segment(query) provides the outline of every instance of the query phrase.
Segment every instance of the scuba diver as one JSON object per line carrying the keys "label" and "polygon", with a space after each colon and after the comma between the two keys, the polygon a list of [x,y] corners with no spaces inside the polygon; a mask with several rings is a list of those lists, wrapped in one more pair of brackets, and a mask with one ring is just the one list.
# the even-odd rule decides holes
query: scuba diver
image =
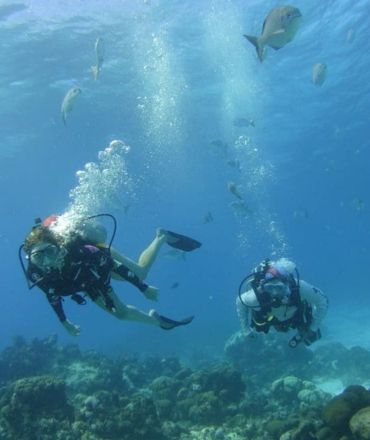
{"label": "scuba diver", "polygon": [[264,260],[250,275],[243,279],[240,285],[236,306],[243,333],[248,337],[254,338],[257,332],[268,333],[271,327],[280,332],[286,332],[293,329],[298,332],[289,340],[289,346],[293,348],[302,342],[307,346],[321,338],[320,325],[327,312],[328,304],[328,299],[319,289],[300,279],[295,263],[285,258],[281,258],[276,261]]}
{"label": "scuba diver", "polygon": [[[79,304],[85,304],[88,298],[118,319],[133,321],[154,325],[166,330],[188,324],[193,320],[193,316],[177,321],[166,317],[153,310],[146,313],[130,305],[124,304],[117,296],[111,284],[112,278],[129,282],[142,292],[147,299],[157,301],[159,289],[144,282],[144,281],[163,244],[167,244],[178,249],[188,252],[200,247],[201,243],[186,236],[162,229],[157,229],[155,238],[141,254],[138,262],[133,261],[111,247],[116,229],[116,219],[109,214],[98,214],[66,225],[66,220],[61,216],[53,215],[42,221],[38,219],[19,250],[20,261],[30,289],[37,286],[45,293],[48,301],[64,327],[72,336],[80,335],[80,327],[67,319],[63,309],[64,297],[69,296]],[[110,217],[114,222],[114,231],[109,244],[105,243],[107,235],[105,228],[94,219],[104,216]],[[22,256],[24,250],[28,264],[26,269]]]}

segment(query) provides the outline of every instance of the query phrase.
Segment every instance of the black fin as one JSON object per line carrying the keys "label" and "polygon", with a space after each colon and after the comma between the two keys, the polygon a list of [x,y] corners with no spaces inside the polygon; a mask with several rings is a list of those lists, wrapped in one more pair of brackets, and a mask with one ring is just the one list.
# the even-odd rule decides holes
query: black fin
{"label": "black fin", "polygon": [[159,315],[160,325],[161,328],[165,330],[170,330],[176,327],[190,324],[194,318],[194,316],[191,316],[184,319],[180,320],[179,321],[168,318],[162,315]]}
{"label": "black fin", "polygon": [[188,252],[192,251],[200,247],[202,244],[198,241],[187,236],[173,232],[172,231],[164,230],[164,232],[166,236],[166,242],[169,246]]}

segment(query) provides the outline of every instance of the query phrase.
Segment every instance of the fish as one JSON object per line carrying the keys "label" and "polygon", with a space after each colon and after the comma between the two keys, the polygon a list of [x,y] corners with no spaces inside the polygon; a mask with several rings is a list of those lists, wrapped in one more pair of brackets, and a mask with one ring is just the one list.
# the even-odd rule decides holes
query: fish
{"label": "fish", "polygon": [[104,60],[105,51],[104,42],[102,38],[98,37],[95,43],[96,65],[92,66],[91,67],[91,71],[95,80],[97,80],[100,75],[100,74]]}
{"label": "fish", "polygon": [[230,182],[227,183],[227,187],[230,193],[232,194],[240,200],[243,200],[243,198],[236,184],[235,183],[230,181]]}
{"label": "fish", "polygon": [[205,224],[213,222],[213,216],[211,212],[209,210],[206,215],[203,218],[203,223]]}
{"label": "fish", "polygon": [[286,6],[276,7],[271,10],[265,19],[262,27],[262,31],[260,37],[243,34],[244,36],[256,49],[259,60],[263,62],[265,55],[265,46],[272,47],[275,51],[280,49],[293,40],[299,28],[302,15],[299,9],[293,6]]}
{"label": "fish", "polygon": [[170,287],[171,289],[175,289],[179,287],[180,283],[178,282],[174,282]]}
{"label": "fish", "polygon": [[255,127],[255,123],[253,119],[239,118],[235,118],[233,121],[233,125],[236,127],[242,128],[243,127],[248,127],[250,126]]}
{"label": "fish", "polygon": [[77,96],[81,94],[81,89],[77,87],[72,87],[66,94],[62,102],[61,108],[62,120],[63,118],[64,125],[66,125],[67,117],[73,108],[75,100],[76,100]]}
{"label": "fish", "polygon": [[327,70],[327,65],[324,63],[317,63],[313,66],[312,73],[312,81],[314,85],[318,86],[322,86],[324,83],[326,78]]}

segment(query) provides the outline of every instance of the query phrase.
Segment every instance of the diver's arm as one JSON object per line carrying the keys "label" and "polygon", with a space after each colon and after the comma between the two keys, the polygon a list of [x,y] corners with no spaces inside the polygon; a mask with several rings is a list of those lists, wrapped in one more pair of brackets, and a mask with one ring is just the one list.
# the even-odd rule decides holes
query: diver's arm
{"label": "diver's arm", "polygon": [[67,319],[63,309],[61,296],[49,291],[46,294],[48,300],[53,309],[57,315],[61,323],[70,335],[74,336],[78,336],[80,333],[80,326],[74,324]]}
{"label": "diver's arm", "polygon": [[302,280],[300,282],[300,291],[301,299],[307,301],[312,307],[312,322],[310,326],[310,330],[317,331],[320,326],[322,321],[326,315],[328,307],[328,298],[317,288]]}
{"label": "diver's arm", "polygon": [[46,294],[49,303],[55,312],[59,319],[62,324],[63,324],[63,322],[67,320],[66,315],[65,315],[62,303],[62,297],[51,291],[51,288]]}

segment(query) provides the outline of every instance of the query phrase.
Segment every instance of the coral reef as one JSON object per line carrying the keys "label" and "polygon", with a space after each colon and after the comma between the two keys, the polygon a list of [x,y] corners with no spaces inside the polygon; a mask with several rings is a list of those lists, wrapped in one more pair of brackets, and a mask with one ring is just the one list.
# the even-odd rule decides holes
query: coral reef
{"label": "coral reef", "polygon": [[332,396],[320,389],[325,381],[337,380],[347,385],[353,376],[360,384],[368,381],[370,352],[360,347],[349,349],[335,343],[312,352],[304,347],[294,351],[275,335],[248,343],[236,333],[226,344],[224,361],[211,361],[200,369],[184,365],[175,357],[146,357],[128,356],[112,359],[93,351],[81,352],[76,345],[60,346],[54,336],[43,340],[34,339],[29,342],[21,338],[16,338],[0,355],[0,440],[246,440],[370,440],[370,391],[359,385],[348,386],[338,395]]}

